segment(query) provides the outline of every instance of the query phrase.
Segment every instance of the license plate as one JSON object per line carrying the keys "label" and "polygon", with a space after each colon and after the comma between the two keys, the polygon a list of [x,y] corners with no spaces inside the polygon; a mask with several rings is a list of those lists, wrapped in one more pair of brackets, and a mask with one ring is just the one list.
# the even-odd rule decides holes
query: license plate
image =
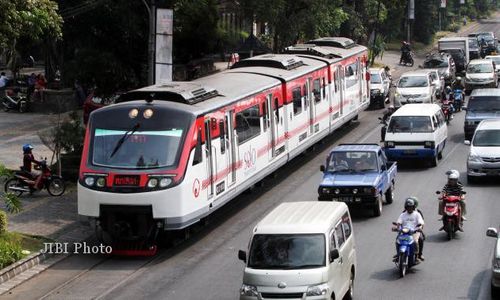
{"label": "license plate", "polygon": [[454,207],[457,205],[453,203],[446,203],[445,206],[448,207]]}
{"label": "license plate", "polygon": [[406,149],[408,150],[404,150],[403,153],[408,154],[416,154],[416,150],[408,149],[410,150]]}
{"label": "license plate", "polygon": [[114,185],[117,186],[139,186],[140,176],[136,175],[118,175],[114,177]]}
{"label": "license plate", "polygon": [[340,197],[340,201],[345,202],[352,202],[353,198],[351,197]]}

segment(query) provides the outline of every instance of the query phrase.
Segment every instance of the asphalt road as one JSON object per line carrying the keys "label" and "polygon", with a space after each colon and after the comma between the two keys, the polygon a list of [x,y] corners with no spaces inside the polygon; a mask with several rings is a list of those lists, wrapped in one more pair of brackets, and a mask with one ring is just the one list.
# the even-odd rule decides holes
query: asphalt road
{"label": "asphalt road", "polygon": [[[449,126],[448,139],[443,158],[435,168],[424,167],[419,164],[401,165],[397,179],[394,204],[384,206],[381,218],[371,218],[369,212],[353,211],[354,230],[358,260],[358,268],[354,295],[356,299],[490,299],[489,292],[490,269],[494,240],[485,236],[486,228],[499,225],[500,217],[499,185],[497,179],[474,185],[466,184],[468,211],[468,221],[464,224],[465,233],[458,233],[456,240],[447,241],[444,232],[438,232],[437,198],[434,192],[441,189],[446,180],[445,171],[453,168],[461,172],[461,181],[466,183],[465,168],[468,146],[463,144],[463,112],[457,114]],[[45,295],[44,299],[119,299],[237,299],[242,281],[243,263],[237,259],[237,250],[246,248],[253,228],[263,216],[282,201],[316,201],[316,190],[322,174],[318,171],[329,149],[339,143],[354,142],[378,143],[380,128],[377,118],[382,114],[381,110],[363,112],[360,116],[360,121],[341,129],[307,154],[300,156],[265,181],[265,186],[250,194],[243,194],[213,216],[211,225],[201,230],[185,243],[161,254],[154,262],[143,266],[143,261],[113,259],[99,265],[98,269],[80,276],[81,271],[97,262],[98,257],[74,256],[13,290],[3,298],[22,299],[35,299]],[[402,211],[404,198],[411,195],[419,197],[426,223],[425,230],[427,237],[424,253],[426,260],[401,280],[391,259],[394,252],[395,234],[390,230],[391,224]],[[497,31],[500,27],[496,22],[488,22],[472,29],[476,31]],[[47,294],[52,288],[58,288],[57,292]],[[66,285],[67,279],[77,277]],[[135,271],[127,273],[130,268]]]}

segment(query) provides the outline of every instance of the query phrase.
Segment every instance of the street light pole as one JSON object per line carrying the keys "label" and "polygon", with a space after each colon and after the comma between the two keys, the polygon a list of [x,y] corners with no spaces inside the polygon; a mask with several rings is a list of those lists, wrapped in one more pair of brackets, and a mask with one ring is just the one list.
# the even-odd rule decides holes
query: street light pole
{"label": "street light pole", "polygon": [[155,23],[156,13],[155,0],[150,0],[151,4],[149,6],[146,0],[142,0],[147,9],[149,20],[148,48],[148,85],[152,85],[154,82],[154,77],[155,55]]}

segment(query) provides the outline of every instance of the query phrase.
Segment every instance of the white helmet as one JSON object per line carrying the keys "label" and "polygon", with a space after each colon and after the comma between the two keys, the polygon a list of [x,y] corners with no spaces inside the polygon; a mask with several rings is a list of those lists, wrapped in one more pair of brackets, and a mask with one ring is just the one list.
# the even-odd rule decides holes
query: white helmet
{"label": "white helmet", "polygon": [[447,172],[448,178],[450,180],[457,180],[459,179],[459,175],[460,175],[459,171],[455,170],[451,170]]}

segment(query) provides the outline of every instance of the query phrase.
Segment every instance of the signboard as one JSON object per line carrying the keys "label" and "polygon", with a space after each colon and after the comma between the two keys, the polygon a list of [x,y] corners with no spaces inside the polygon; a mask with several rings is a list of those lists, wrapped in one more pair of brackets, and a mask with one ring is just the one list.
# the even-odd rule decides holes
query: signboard
{"label": "signboard", "polygon": [[408,11],[408,19],[413,20],[415,19],[415,5],[414,0],[409,0]]}
{"label": "signboard", "polygon": [[460,0],[460,4],[465,4],[465,0]]}
{"label": "signboard", "polygon": [[157,9],[156,14],[156,28],[155,69],[155,84],[168,81],[172,81],[172,50],[173,28],[173,10],[169,9]]}
{"label": "signboard", "polygon": [[441,0],[441,6],[439,7],[443,8],[446,8],[446,0]]}

